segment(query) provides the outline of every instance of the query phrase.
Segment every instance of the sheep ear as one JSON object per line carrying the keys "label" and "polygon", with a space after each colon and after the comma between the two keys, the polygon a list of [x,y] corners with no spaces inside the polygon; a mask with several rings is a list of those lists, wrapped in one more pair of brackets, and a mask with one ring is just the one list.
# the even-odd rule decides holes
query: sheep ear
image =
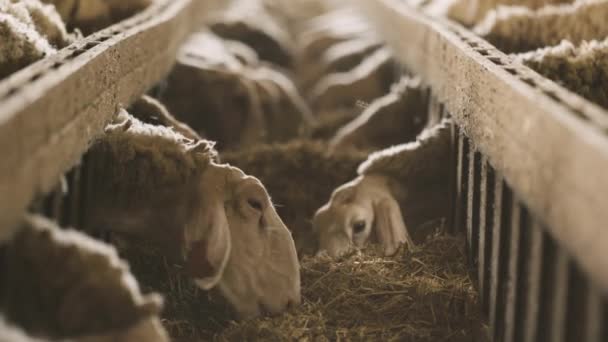
{"label": "sheep ear", "polygon": [[204,237],[191,243],[191,247],[187,257],[186,266],[186,272],[195,279],[195,283],[204,290],[208,290],[214,287],[220,281],[229,258],[231,250],[231,237],[227,220],[223,206],[217,206],[212,211],[212,216],[210,227]]}
{"label": "sheep ear", "polygon": [[373,204],[375,217],[374,224],[374,229],[377,240],[383,246],[385,255],[394,255],[402,244],[406,243],[413,247],[414,245],[403,219],[398,203],[392,198],[384,198]]}

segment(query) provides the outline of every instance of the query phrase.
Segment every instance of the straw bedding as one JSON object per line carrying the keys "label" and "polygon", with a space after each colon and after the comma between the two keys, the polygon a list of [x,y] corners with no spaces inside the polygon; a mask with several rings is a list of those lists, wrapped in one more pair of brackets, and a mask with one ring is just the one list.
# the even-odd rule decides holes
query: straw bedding
{"label": "straw bedding", "polygon": [[198,290],[181,274],[179,267],[157,256],[152,248],[130,249],[128,254],[123,254],[131,263],[132,270],[138,277],[144,290],[158,290],[167,296],[163,322],[175,341],[211,340],[218,341],[290,341],[378,340],[389,341],[471,341],[477,332],[478,324],[477,297],[468,274],[465,262],[463,237],[447,236],[436,230],[414,252],[403,250],[393,257],[383,257],[374,247],[352,252],[336,261],[322,255],[314,257],[307,256],[302,259],[302,305],[282,315],[239,322],[231,321],[231,311],[213,294]]}

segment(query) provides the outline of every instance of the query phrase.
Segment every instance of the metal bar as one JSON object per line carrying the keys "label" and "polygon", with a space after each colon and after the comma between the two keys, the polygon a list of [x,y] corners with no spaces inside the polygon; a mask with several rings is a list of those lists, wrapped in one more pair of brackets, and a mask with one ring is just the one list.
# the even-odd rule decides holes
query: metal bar
{"label": "metal bar", "polygon": [[534,221],[530,228],[528,271],[525,273],[527,286],[525,315],[524,318],[524,342],[534,342],[538,341],[537,336],[538,321],[539,321],[540,306],[543,257],[544,253],[544,232],[538,221]]}
{"label": "metal bar", "polygon": [[565,336],[565,341],[587,341],[586,336],[586,322],[593,319],[587,314],[589,314],[587,307],[589,304],[587,300],[589,296],[590,288],[589,283],[580,269],[574,262],[569,262],[569,273],[567,301],[565,324],[566,333]]}
{"label": "metal bar", "polygon": [[561,342],[565,341],[566,331],[566,314],[569,291],[569,259],[564,249],[557,246],[557,251],[555,259],[555,276],[552,283],[546,285],[554,287],[552,302],[553,309],[549,317],[550,321],[551,341],[556,342]]}
{"label": "metal bar", "polygon": [[520,262],[520,258],[521,215],[522,209],[516,196],[512,196],[512,204],[510,228],[511,232],[509,239],[509,255],[507,271],[506,290],[505,315],[504,319],[505,327],[503,340],[506,342],[515,342],[516,319],[517,300],[520,295],[517,291],[520,277],[520,270],[519,266]]}
{"label": "metal bar", "polygon": [[474,148],[470,148],[469,155],[469,163],[467,207],[467,237],[469,249],[469,254],[470,266],[475,267],[477,263],[478,244],[479,232],[479,213],[480,209],[479,205],[480,185],[481,154]]}
{"label": "metal bar", "polygon": [[495,183],[496,179],[495,172],[491,165],[486,161],[485,165],[486,169],[486,179],[485,183],[486,193],[485,195],[486,199],[485,211],[480,212],[480,222],[483,214],[485,236],[483,240],[485,248],[483,253],[484,277],[483,275],[484,286],[484,290],[481,295],[482,301],[482,310],[488,317],[489,313],[489,301],[490,271],[493,250],[493,246],[492,244],[494,233],[493,229],[495,220],[494,214],[496,197],[495,196]]}
{"label": "metal bar", "polygon": [[585,328],[584,341],[591,342],[598,342],[602,341],[601,335],[603,315],[602,308],[602,299],[598,289],[591,284],[588,284],[585,299],[585,316],[586,318],[584,322]]}
{"label": "metal bar", "polygon": [[515,307],[515,317],[514,341],[523,341],[525,337],[526,314],[528,305],[528,299],[527,294],[529,291],[528,275],[530,274],[531,258],[531,240],[532,230],[531,219],[528,210],[524,207],[520,205],[519,216],[519,231],[520,235],[518,253],[518,262],[517,291]]}
{"label": "metal bar", "polygon": [[467,169],[468,165],[468,157],[469,145],[466,137],[459,129],[458,136],[458,156],[456,191],[457,196],[456,207],[456,215],[455,224],[456,222],[455,232],[461,232],[465,230],[466,224],[466,189],[468,189],[468,173]]}
{"label": "metal bar", "polygon": [[[446,231],[449,233],[454,234],[456,229],[455,224],[457,221],[457,206],[458,198],[457,185],[459,181],[458,177],[459,173],[458,165],[459,151],[459,128],[455,125],[451,125],[451,146],[450,161],[451,169],[455,171],[450,173],[449,186],[450,196],[448,216],[446,224]],[[444,115],[448,115],[446,112]]]}
{"label": "metal bar", "polygon": [[545,224],[551,233],[603,290],[608,291],[608,259],[605,254],[608,243],[608,230],[604,229],[608,216],[608,177],[605,172],[608,167],[608,112],[546,79],[524,66],[520,65],[466,28],[443,19],[429,17],[416,8],[400,0],[358,0],[357,4],[394,51],[397,59],[410,70],[414,70],[426,82],[479,150],[488,157],[492,165],[501,173],[531,212]]}
{"label": "metal bar", "polygon": [[486,238],[488,229],[486,227],[486,220],[487,212],[492,210],[492,208],[487,202],[488,189],[492,187],[493,184],[488,184],[488,175],[490,167],[487,163],[485,156],[482,156],[481,165],[480,178],[479,219],[479,232],[477,266],[478,290],[483,312],[487,314],[486,307],[487,294],[486,263],[486,253],[490,248],[486,244]]}
{"label": "metal bar", "polygon": [[475,177],[475,156],[476,152],[474,146],[468,145],[470,146],[468,155],[466,199],[466,226],[467,258],[471,267],[475,267],[475,259],[473,255],[475,251],[473,214],[474,208],[474,186],[476,182]]}
{"label": "metal bar", "polygon": [[504,335],[505,329],[505,312],[507,297],[507,287],[509,259],[510,258],[511,216],[513,201],[513,195],[510,188],[503,180],[500,218],[498,218],[500,225],[500,232],[498,254],[497,298],[496,303],[496,318],[493,337],[497,339]]}
{"label": "metal bar", "polygon": [[554,240],[545,232],[543,232],[543,251],[541,271],[540,296],[539,311],[537,319],[537,325],[536,329],[538,342],[551,342],[551,318],[553,314],[554,304],[554,293],[556,289],[554,285],[556,270],[556,256],[557,252]]}
{"label": "metal bar", "polygon": [[499,299],[500,295],[499,286],[500,279],[499,278],[501,272],[502,272],[500,260],[501,252],[501,237],[503,228],[501,219],[502,215],[504,182],[501,175],[497,174],[495,178],[494,187],[494,203],[493,218],[492,233],[493,231],[492,244],[491,271],[490,288],[489,324],[491,329],[491,335],[492,337],[496,336],[496,328],[498,320],[499,312],[502,308]]}

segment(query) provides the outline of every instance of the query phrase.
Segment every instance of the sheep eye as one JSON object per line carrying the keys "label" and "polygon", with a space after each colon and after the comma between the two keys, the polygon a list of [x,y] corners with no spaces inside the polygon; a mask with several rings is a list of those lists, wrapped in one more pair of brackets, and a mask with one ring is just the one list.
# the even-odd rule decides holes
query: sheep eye
{"label": "sheep eye", "polygon": [[247,201],[249,205],[250,206],[256,210],[260,211],[261,212],[263,208],[262,203],[255,199],[251,198],[247,200]]}
{"label": "sheep eye", "polygon": [[352,224],[353,233],[358,234],[362,233],[365,229],[365,225],[366,226],[364,221],[357,221]]}

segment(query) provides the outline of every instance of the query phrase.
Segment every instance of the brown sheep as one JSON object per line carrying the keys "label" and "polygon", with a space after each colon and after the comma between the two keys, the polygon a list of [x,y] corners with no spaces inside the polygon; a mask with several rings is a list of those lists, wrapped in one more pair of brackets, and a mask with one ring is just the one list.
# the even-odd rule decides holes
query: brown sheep
{"label": "brown sheep", "polygon": [[314,121],[312,114],[290,79],[280,72],[267,65],[244,65],[217,36],[202,31],[192,36],[179,53],[178,62],[167,79],[167,92],[163,94],[162,98],[172,112],[181,120],[210,139],[218,142],[218,149],[228,149],[260,142],[284,141],[297,135]]}
{"label": "brown sheep", "polygon": [[232,305],[241,318],[255,316],[264,312],[277,313],[300,301],[300,287],[297,254],[292,237],[277,214],[263,185],[256,178],[245,175],[241,170],[226,164],[217,164],[217,153],[210,141],[189,139],[169,127],[146,124],[122,110],[111,125],[106,128],[106,134],[94,144],[89,154],[93,176],[88,204],[86,209],[88,226],[95,231],[109,231],[150,241],[165,249],[165,254],[179,263],[184,263],[184,269],[201,289],[217,288]]}
{"label": "brown sheep", "polygon": [[145,337],[146,341],[169,341],[167,336],[158,319],[162,306],[162,300],[158,294],[142,294],[126,263],[120,260],[114,248],[76,231],[61,229],[49,220],[35,215],[27,215],[20,228],[6,247],[2,267],[2,285],[0,289],[1,306],[7,318],[33,336],[54,339],[76,338],[83,341],[137,341],[136,337]]}

